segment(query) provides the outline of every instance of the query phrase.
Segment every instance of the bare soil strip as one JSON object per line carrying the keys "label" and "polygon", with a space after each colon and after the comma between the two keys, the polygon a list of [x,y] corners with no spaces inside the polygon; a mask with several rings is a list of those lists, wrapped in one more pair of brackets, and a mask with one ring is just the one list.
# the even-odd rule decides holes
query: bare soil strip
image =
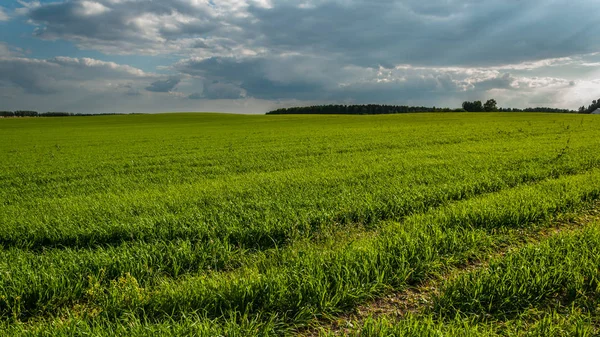
{"label": "bare soil strip", "polygon": [[600,221],[600,202],[596,202],[589,208],[575,214],[568,214],[551,222],[549,226],[535,230],[523,230],[523,239],[515,243],[503,247],[493,254],[488,255],[484,260],[475,261],[452,268],[446,273],[435,276],[421,283],[398,292],[393,292],[357,307],[351,312],[334,318],[321,320],[309,329],[299,331],[298,335],[308,337],[319,336],[322,331],[334,332],[338,335],[347,335],[354,327],[362,325],[367,318],[375,318],[383,316],[393,319],[401,319],[409,314],[421,313],[431,305],[432,298],[437,294],[443,283],[470,272],[486,268],[491,260],[504,256],[508,252],[518,249],[528,244],[536,243],[554,235],[575,231],[594,221]]}

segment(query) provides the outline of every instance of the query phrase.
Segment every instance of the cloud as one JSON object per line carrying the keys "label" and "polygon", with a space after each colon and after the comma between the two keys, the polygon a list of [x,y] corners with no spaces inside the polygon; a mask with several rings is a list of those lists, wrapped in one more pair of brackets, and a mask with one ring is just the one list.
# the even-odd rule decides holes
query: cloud
{"label": "cloud", "polygon": [[84,87],[92,90],[113,88],[116,83],[133,80],[144,81],[159,77],[158,75],[147,73],[139,69],[129,66],[87,58],[58,57],[45,60],[17,57],[0,57],[0,77],[5,86],[10,85],[21,89],[25,92],[31,94],[51,94],[63,91],[67,91],[75,87]]}
{"label": "cloud", "polygon": [[12,56],[13,53],[12,52],[7,44],[0,41],[0,57],[7,57]]}
{"label": "cloud", "polygon": [[329,90],[336,90],[340,82],[349,81],[373,72],[372,69],[349,67],[341,68],[333,61],[320,57],[293,55],[239,58],[229,57],[217,57],[206,59],[191,58],[179,61],[171,68],[184,74],[205,79],[209,84],[206,90],[210,93],[213,88],[222,92],[227,87],[227,92],[236,96],[246,94],[250,96],[262,99],[325,99]]}
{"label": "cloud", "polygon": [[[84,49],[94,49],[113,54],[146,54],[151,55],[175,52],[182,49],[193,50],[211,49],[215,52],[222,53],[228,50],[239,50],[236,46],[237,42],[229,41],[228,35],[239,28],[233,27],[224,18],[232,18],[230,10],[235,10],[235,6],[227,1],[216,7],[204,1],[192,1],[170,0],[160,2],[99,0],[95,1],[72,0],[42,4],[21,8],[21,12],[33,23],[38,25],[33,35],[47,40],[62,39],[73,41]],[[209,34],[215,37],[202,37]]]}
{"label": "cloud", "polygon": [[[226,87],[236,94],[227,97],[238,97],[237,93],[243,91],[249,97],[272,100],[293,99],[365,103],[376,102],[433,105],[453,104],[458,106],[463,98],[484,96],[489,90],[525,90],[552,86],[557,83],[564,84],[565,79],[541,78],[533,76],[515,76],[506,70],[523,68],[519,64],[499,67],[439,67],[400,65],[392,68],[378,67],[337,66],[335,63],[320,57],[301,57],[297,55],[279,56],[259,58],[235,58],[185,59],[176,63],[172,69],[184,74],[218,84],[218,88]],[[207,94],[211,89],[210,84],[205,84],[204,93],[196,93],[193,98],[207,98],[211,96]]]}
{"label": "cloud", "polygon": [[[518,70],[524,68],[519,64],[496,67],[442,67],[399,65],[392,68],[376,67],[338,66],[321,57],[301,57],[296,54],[266,58],[236,58],[184,59],[165,69],[178,75],[162,75],[146,72],[131,66],[87,58],[58,57],[44,60],[16,57],[0,57],[0,84],[3,92],[3,102],[9,102],[4,97],[8,96],[24,105],[37,101],[36,96],[43,96],[47,104],[55,103],[63,111],[74,97],[90,97],[99,101],[94,109],[98,109],[103,105],[115,105],[110,111],[121,111],[118,105],[131,106],[134,98],[145,112],[177,110],[191,111],[206,107],[205,103],[209,101],[261,102],[260,106],[284,106],[288,104],[319,104],[336,102],[349,103],[384,103],[457,107],[465,100],[496,98],[501,106],[524,107],[535,103],[560,107],[574,107],[582,104],[571,97],[587,97],[585,92],[593,92],[590,81],[574,80],[549,76],[537,76],[534,69]],[[82,100],[78,111],[90,111],[86,101]],[[591,62],[595,56],[591,55],[572,62]],[[197,108],[182,101],[203,102]],[[231,103],[221,105],[245,109],[242,105]],[[164,107],[166,101],[172,103],[172,108]],[[157,97],[163,97],[164,101],[156,103]],[[570,92],[572,96],[566,96],[564,92]]]}
{"label": "cloud", "polygon": [[45,39],[64,39],[74,41],[84,48],[113,53],[155,54],[170,53],[204,58],[215,57],[278,55],[296,53],[334,58],[345,64],[374,67],[402,64],[447,66],[452,65],[471,65],[486,66],[554,58],[597,51],[600,47],[598,36],[600,28],[589,13],[595,12],[597,4],[593,0],[580,1],[576,7],[568,0],[545,1],[541,0],[521,1],[492,0],[486,1],[460,0],[405,1],[371,0],[253,1],[231,0],[214,2],[202,1],[165,0],[159,2],[98,0],[94,1],[72,0],[63,2],[39,4],[22,10],[27,18],[39,26],[34,34]]}
{"label": "cloud", "polygon": [[509,73],[503,73],[495,77],[483,80],[484,81],[475,82],[476,89],[487,91],[485,90],[500,89],[514,89],[519,86],[515,85],[516,79]]}
{"label": "cloud", "polygon": [[145,88],[147,91],[154,92],[171,92],[181,81],[181,79],[176,77],[172,77],[168,79],[156,81],[150,84],[151,85]]}
{"label": "cloud", "polygon": [[0,109],[7,110],[66,111],[87,113],[120,112],[203,111],[222,111],[256,113],[263,113],[275,107],[275,103],[251,98],[242,98],[234,100],[214,99],[207,100],[204,92],[201,105],[197,100],[187,99],[187,95],[182,93],[165,95],[144,90],[148,83],[153,83],[154,88],[162,87],[166,89],[169,83],[179,82],[183,88],[195,88],[195,83],[191,80],[183,78],[181,80],[157,74],[145,72],[137,68],[126,65],[86,58],[59,57],[47,59],[35,59],[20,57],[0,56]]}
{"label": "cloud", "polygon": [[136,88],[134,84],[130,83],[126,83],[124,84],[120,83],[115,86],[119,89],[123,89],[123,94],[127,96],[141,96],[141,92]]}
{"label": "cloud", "polygon": [[193,93],[189,95],[188,98],[194,100],[199,100],[204,98],[203,94],[201,93]]}
{"label": "cloud", "polygon": [[3,7],[0,6],[0,22],[4,21],[8,21],[10,18],[6,13]]}
{"label": "cloud", "polygon": [[[85,87],[139,99],[153,99],[157,95],[187,102],[172,101],[178,106],[202,101],[249,100],[280,102],[330,102],[383,103],[456,106],[464,99],[481,99],[494,95],[520,107],[533,102],[549,102],[558,106],[574,103],[562,94],[568,88],[575,95],[599,78],[600,58],[600,27],[590,13],[596,12],[597,3],[592,0],[582,0],[575,6],[568,0],[543,1],[409,0],[278,0],[173,0],[151,1],[127,0],[56,0],[52,2],[19,2],[23,7],[14,11],[32,24],[32,34],[40,39],[73,41],[79,48],[108,54],[153,55],[173,64],[161,64],[160,70],[164,75],[150,74],[133,67],[89,59],[57,58],[45,60],[25,59],[0,61],[3,89],[9,85],[32,94],[58,95],[79,81]],[[0,57],[15,58],[14,51],[0,45]],[[20,76],[10,68],[22,69]]]}
{"label": "cloud", "polygon": [[193,100],[208,99],[215,100],[236,99],[247,98],[246,91],[238,86],[230,83],[225,83],[214,81],[211,83],[207,81],[203,84],[201,92],[195,92],[189,95],[188,94],[188,98]]}
{"label": "cloud", "polygon": [[204,97],[210,99],[237,99],[242,98],[246,96],[245,90],[235,85],[228,83],[223,83],[216,81],[209,84],[205,84],[203,94]]}

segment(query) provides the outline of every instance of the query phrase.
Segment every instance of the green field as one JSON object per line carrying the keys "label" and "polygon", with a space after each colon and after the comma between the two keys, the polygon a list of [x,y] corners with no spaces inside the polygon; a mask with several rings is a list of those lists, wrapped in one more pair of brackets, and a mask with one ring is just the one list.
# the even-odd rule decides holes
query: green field
{"label": "green field", "polygon": [[[0,336],[80,336],[148,335],[249,336],[257,335],[456,336],[600,335],[600,210],[600,117],[570,114],[423,113],[367,116],[262,116],[215,114],[171,114],[51,118],[0,118]],[[395,298],[407,310],[382,309],[380,299]],[[422,301],[406,300],[408,293],[422,293]]]}

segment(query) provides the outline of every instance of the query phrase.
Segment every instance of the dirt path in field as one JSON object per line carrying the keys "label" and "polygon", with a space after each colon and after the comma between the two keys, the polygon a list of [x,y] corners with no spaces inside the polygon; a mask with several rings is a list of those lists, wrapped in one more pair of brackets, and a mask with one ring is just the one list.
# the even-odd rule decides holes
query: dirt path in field
{"label": "dirt path in field", "polygon": [[589,208],[569,217],[566,219],[553,221],[550,225],[542,229],[523,232],[523,239],[517,243],[509,245],[492,254],[487,256],[485,260],[476,261],[455,267],[446,273],[430,279],[426,281],[398,292],[394,292],[357,307],[351,312],[341,316],[321,320],[310,328],[298,332],[298,336],[315,337],[325,331],[332,332],[338,335],[346,335],[356,327],[363,325],[366,319],[370,317],[375,318],[383,316],[393,319],[400,319],[409,314],[421,313],[431,305],[433,296],[437,294],[443,283],[467,273],[486,268],[491,260],[504,256],[508,252],[522,247],[526,245],[539,242],[551,236],[576,230],[593,221],[600,221],[600,202],[596,202]]}

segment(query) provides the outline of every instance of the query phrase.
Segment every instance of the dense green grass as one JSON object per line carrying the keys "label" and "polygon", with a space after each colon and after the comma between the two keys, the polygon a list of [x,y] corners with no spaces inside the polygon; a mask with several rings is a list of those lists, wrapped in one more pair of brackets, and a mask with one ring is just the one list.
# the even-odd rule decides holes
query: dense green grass
{"label": "dense green grass", "polygon": [[[584,208],[600,197],[600,120],[594,116],[547,114],[430,114],[379,116],[244,116],[213,114],[167,114],[50,119],[0,119],[0,306],[0,334],[77,334],[110,335],[127,332],[131,334],[209,335],[290,334],[320,318],[340,314],[390,290],[400,290],[522,239],[523,233],[544,226],[555,217]],[[522,280],[511,272],[505,279],[478,275],[477,280],[488,278],[488,289],[473,281],[448,286],[447,294],[438,299],[435,313],[405,322],[435,329],[467,326],[477,334],[493,325],[473,317],[516,317],[556,290],[556,286],[521,288],[510,284]],[[543,276],[569,283],[580,275],[559,270]],[[443,320],[459,306],[466,317],[451,317],[452,324]],[[473,291],[482,298],[468,303]],[[375,321],[373,330],[387,326]],[[522,292],[499,291],[513,287]],[[596,261],[586,254],[584,263]]]}
{"label": "dense green grass", "polygon": [[539,243],[530,245],[492,261],[489,266],[463,275],[446,283],[427,311],[420,315],[410,315],[399,322],[385,317],[367,319],[362,325],[349,333],[358,336],[435,336],[443,334],[466,336],[491,335],[516,336],[594,336],[600,334],[600,270],[600,223],[597,219],[584,228],[573,232],[561,233]]}

